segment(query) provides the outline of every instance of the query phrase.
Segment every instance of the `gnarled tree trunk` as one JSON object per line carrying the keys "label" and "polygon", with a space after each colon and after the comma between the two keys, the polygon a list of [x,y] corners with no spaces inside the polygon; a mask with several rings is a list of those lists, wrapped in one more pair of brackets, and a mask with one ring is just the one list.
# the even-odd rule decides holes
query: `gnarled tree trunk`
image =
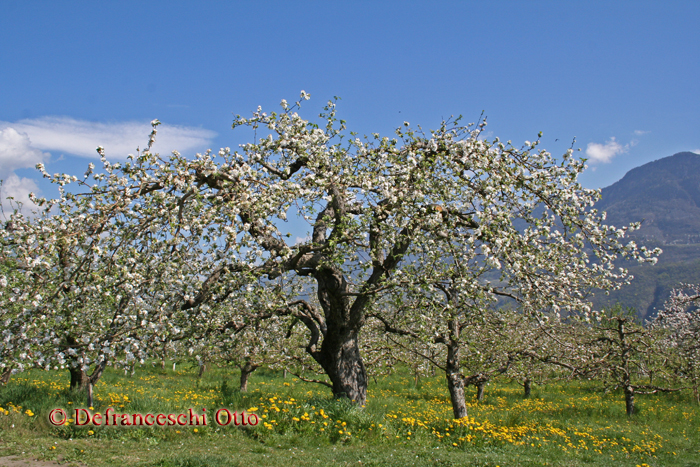
{"label": "gnarled tree trunk", "polygon": [[241,371],[240,382],[240,392],[247,392],[247,387],[249,376],[260,366],[252,364],[248,359],[244,364],[239,366]]}
{"label": "gnarled tree trunk", "polygon": [[485,387],[490,378],[488,374],[477,373],[465,378],[464,379],[464,386],[467,387],[471,385],[476,386],[477,390],[477,401],[483,401]]}
{"label": "gnarled tree trunk", "polygon": [[318,360],[321,365],[331,380],[334,397],[345,397],[359,405],[365,405],[368,380],[366,370],[360,354],[357,332],[347,329],[324,339]]}
{"label": "gnarled tree trunk", "polygon": [[[317,294],[324,316],[320,316],[305,302],[302,310],[303,314],[297,315],[311,331],[312,335],[307,351],[322,367],[330,379],[334,397],[346,397],[360,406],[365,406],[368,381],[366,370],[359,350],[359,332],[364,323],[364,310],[369,304],[368,297],[357,297],[351,305],[349,298],[349,286],[342,272],[334,267],[322,266],[313,273],[318,285]],[[316,347],[321,334],[323,338],[320,349]]]}
{"label": "gnarled tree trunk", "polygon": [[93,399],[93,390],[94,386],[98,381],[101,377],[108,363],[107,361],[103,361],[95,367],[93,372],[87,379],[86,385],[87,393],[87,403],[88,407],[93,407],[94,404]]}

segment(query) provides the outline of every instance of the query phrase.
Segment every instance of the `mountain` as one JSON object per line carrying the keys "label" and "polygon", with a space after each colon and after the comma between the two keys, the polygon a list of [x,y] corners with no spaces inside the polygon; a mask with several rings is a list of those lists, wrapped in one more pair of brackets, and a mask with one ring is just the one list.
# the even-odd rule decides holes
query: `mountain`
{"label": "mountain", "polygon": [[654,241],[663,245],[676,244],[700,244],[700,155],[689,152],[684,152],[651,162],[631,170],[619,181],[602,190],[602,198],[595,208],[608,213],[607,222],[615,226],[637,221],[643,221],[641,229],[635,233],[635,238]]}
{"label": "mountain", "polygon": [[635,278],[630,285],[607,296],[599,294],[592,300],[597,307],[610,306],[616,302],[636,308],[640,316],[645,319],[653,318],[669,296],[672,288],[683,282],[700,283],[700,155],[689,152],[683,152],[651,162],[631,170],[619,181],[602,190],[602,199],[595,206],[599,211],[607,211],[606,224],[617,226],[627,225],[632,222],[641,222],[641,228],[631,235],[638,244],[650,247],[661,247],[664,252],[655,266],[627,262],[620,265],[629,268]]}

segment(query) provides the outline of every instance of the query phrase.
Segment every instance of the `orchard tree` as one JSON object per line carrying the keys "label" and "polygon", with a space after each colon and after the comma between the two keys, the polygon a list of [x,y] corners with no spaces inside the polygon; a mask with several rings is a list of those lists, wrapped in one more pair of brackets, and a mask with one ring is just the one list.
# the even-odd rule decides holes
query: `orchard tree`
{"label": "orchard tree", "polygon": [[[485,366],[484,358],[490,361],[501,356],[499,350],[493,347],[487,336],[487,327],[485,323],[485,313],[488,305],[483,299],[483,294],[470,295],[464,291],[477,281],[462,280],[456,271],[448,278],[441,277],[437,271],[446,264],[447,258],[441,256],[435,264],[427,264],[415,258],[407,268],[415,267],[431,272],[435,279],[395,289],[391,295],[387,295],[369,315],[383,323],[385,332],[393,337],[388,338],[402,349],[409,350],[409,354],[424,360],[444,372],[455,419],[467,416],[465,396],[465,382],[479,387],[480,399],[488,379],[483,371]],[[470,356],[481,361],[477,372],[468,378],[462,373],[463,365]]]}
{"label": "orchard tree", "polygon": [[694,284],[683,284],[678,288],[673,290],[671,296],[657,316],[654,322],[654,326],[666,330],[667,334],[663,342],[665,347],[673,351],[675,357],[671,363],[675,368],[674,375],[691,383],[696,401],[700,404],[700,393],[699,389],[700,383],[700,285]]}
{"label": "orchard tree", "polygon": [[[212,307],[199,307],[196,314],[187,313],[180,295],[207,285],[201,277],[206,266],[200,246],[182,240],[170,241],[178,235],[177,228],[171,229],[167,215],[163,214],[159,225],[149,223],[151,213],[143,213],[138,202],[139,191],[126,193],[120,190],[129,180],[121,174],[121,164],[109,164],[100,149],[104,172],[96,174],[92,163],[82,178],[61,174],[49,175],[40,163],[38,168],[46,178],[59,186],[59,198],[51,200],[31,198],[41,209],[32,217],[25,217],[18,210],[13,213],[0,232],[4,255],[11,264],[13,273],[0,277],[0,306],[4,325],[3,360],[20,370],[28,366],[50,369],[68,368],[71,375],[71,388],[86,389],[88,396],[87,404],[92,406],[92,388],[109,364],[131,367],[137,362],[143,363],[151,345],[166,341],[149,339],[152,335],[179,336],[185,332],[178,327],[184,320],[188,333],[206,326],[206,314]],[[156,121],[146,152],[154,141]],[[78,189],[68,190],[70,184],[78,184]],[[175,216],[183,212],[175,206]]]}
{"label": "orchard tree", "polygon": [[586,376],[586,358],[577,358],[581,353],[581,327],[590,325],[585,320],[573,317],[555,319],[548,317],[538,320],[529,319],[525,316],[519,316],[508,320],[510,333],[506,337],[513,340],[518,350],[519,357],[508,371],[508,375],[521,382],[524,389],[524,397],[528,398],[531,394],[532,383],[541,384],[550,379],[560,379],[569,380]]}
{"label": "orchard tree", "polygon": [[575,326],[576,334],[575,339],[577,350],[570,358],[571,365],[577,368],[577,373],[601,382],[606,390],[622,390],[625,401],[625,409],[628,416],[635,414],[635,396],[639,394],[648,394],[681,391],[683,387],[671,387],[667,385],[671,380],[668,363],[668,349],[664,344],[662,330],[652,326],[645,326],[640,322],[635,310],[630,308],[624,310],[619,304],[598,315],[597,320],[592,320],[590,324],[580,321]]}
{"label": "orchard tree", "polygon": [[[455,418],[466,417],[465,386],[475,385],[481,400],[485,386],[491,378],[511,371],[515,363],[524,359],[542,362],[551,357],[544,326],[557,321],[561,314],[590,313],[591,309],[586,297],[592,288],[615,289],[629,281],[626,270],[613,268],[613,259],[622,256],[655,263],[657,251],[639,250],[633,241],[624,246],[619,242],[634,225],[620,229],[603,225],[595,210],[588,210],[600,193],[582,189],[576,182],[576,176],[583,166],[566,155],[562,164],[557,167],[547,152],[530,152],[538,143],[529,143],[523,152],[497,142],[475,158],[466,163],[475,174],[473,181],[464,177],[464,170],[457,178],[469,188],[460,213],[470,221],[450,225],[450,217],[442,217],[443,230],[436,235],[416,237],[396,285],[404,285],[395,289],[388,304],[378,306],[371,316],[383,321],[387,332],[416,339],[424,351],[437,344],[445,347],[445,363],[433,362],[445,372]],[[505,300],[517,308],[517,313],[497,309]],[[527,390],[530,380],[524,375],[523,384]]]}
{"label": "orchard tree", "polygon": [[537,319],[514,310],[505,308],[494,314],[494,318],[489,321],[500,323],[489,328],[494,335],[493,341],[501,347],[505,347],[505,353],[511,358],[504,374],[516,381],[523,386],[523,398],[530,398],[533,384],[544,384],[552,368],[539,355],[551,356],[557,350],[557,343],[551,339],[551,331],[560,320],[547,317],[537,317]]}
{"label": "orchard tree", "polygon": [[[214,312],[215,319],[210,320],[210,324],[218,321],[218,326],[203,335],[195,336],[193,344],[185,344],[200,357],[207,354],[212,361],[236,366],[240,371],[240,392],[246,392],[250,375],[259,368],[264,366],[274,370],[285,370],[292,366],[298,356],[299,350],[304,348],[303,342],[298,334],[293,332],[295,325],[306,317],[303,313],[303,308],[294,303],[288,303],[283,299],[294,292],[288,291],[281,293],[283,288],[280,283],[271,284],[262,282],[255,287],[248,285],[246,289],[237,294],[233,303],[226,302],[227,309],[224,313]],[[208,347],[209,352],[199,352],[202,346]]]}
{"label": "orchard tree", "polygon": [[[120,166],[107,163],[103,158],[105,174],[94,174],[92,163],[83,178],[61,174],[49,175],[41,164],[37,168],[59,188],[59,198],[51,200],[32,197],[32,201],[41,208],[30,218],[15,210],[0,232],[3,253],[13,266],[13,274],[1,277],[0,308],[3,314],[4,332],[3,354],[13,353],[11,364],[22,370],[28,365],[45,369],[68,368],[71,375],[70,387],[88,390],[88,405],[92,405],[92,389],[110,363],[129,367],[147,356],[143,333],[157,327],[165,310],[159,302],[168,279],[178,275],[177,260],[182,260],[181,254],[169,250],[164,242],[152,242],[139,228],[124,228],[131,219],[138,218],[138,205],[115,189],[126,180],[116,176]],[[66,188],[70,183],[89,188],[88,192],[77,195]]]}

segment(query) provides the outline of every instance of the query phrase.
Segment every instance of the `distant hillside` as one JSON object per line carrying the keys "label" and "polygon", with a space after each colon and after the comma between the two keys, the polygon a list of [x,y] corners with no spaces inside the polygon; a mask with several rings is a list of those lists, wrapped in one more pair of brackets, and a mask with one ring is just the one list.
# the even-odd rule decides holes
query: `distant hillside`
{"label": "distant hillside", "polygon": [[631,170],[619,181],[602,190],[602,198],[595,208],[608,213],[607,223],[618,226],[638,221],[643,221],[641,229],[635,233],[636,238],[651,240],[662,245],[679,244],[700,244],[700,155],[689,152],[682,152],[641,166]]}
{"label": "distant hillside", "polygon": [[688,152],[682,152],[641,166],[631,170],[619,181],[602,190],[602,200],[595,206],[597,210],[608,212],[606,224],[619,226],[642,221],[642,228],[633,234],[638,243],[650,247],[660,246],[664,251],[655,267],[633,263],[624,264],[636,278],[631,285],[608,296],[600,294],[593,299],[596,307],[609,306],[617,302],[636,308],[641,316],[647,319],[652,318],[668,297],[671,289],[681,282],[700,283],[700,155]]}

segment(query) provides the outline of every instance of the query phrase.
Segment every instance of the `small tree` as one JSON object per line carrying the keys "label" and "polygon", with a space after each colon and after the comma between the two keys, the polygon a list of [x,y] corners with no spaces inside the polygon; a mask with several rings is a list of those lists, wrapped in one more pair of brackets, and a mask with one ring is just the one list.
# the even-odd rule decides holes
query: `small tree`
{"label": "small tree", "polygon": [[[115,188],[126,181],[118,175],[122,165],[108,163],[101,152],[105,173],[96,174],[91,163],[83,178],[61,174],[49,175],[41,163],[36,167],[59,188],[59,198],[50,200],[32,196],[32,201],[42,208],[31,218],[15,212],[0,232],[0,241],[16,273],[2,278],[6,288],[0,296],[0,309],[4,313],[5,334],[10,337],[3,351],[14,352],[11,363],[21,370],[27,365],[47,369],[68,368],[71,389],[87,390],[87,405],[93,404],[93,387],[109,364],[131,366],[137,361],[143,363],[147,348],[144,336],[166,322],[170,311],[164,305],[166,286],[180,275],[178,264],[189,259],[187,250],[172,251],[165,242],[153,241],[151,230],[144,236],[144,217],[134,200],[138,195],[125,196]],[[88,192],[77,195],[66,188],[72,183],[89,188]],[[135,229],[128,228],[130,220],[138,220]],[[155,137],[155,123],[149,146]]]}
{"label": "small tree", "polygon": [[674,375],[680,379],[691,383],[696,401],[700,404],[700,393],[698,389],[700,385],[700,285],[694,284],[683,284],[678,288],[673,290],[670,297],[666,302],[663,309],[659,312],[653,326],[666,330],[667,334],[663,341],[663,346],[672,351],[675,358],[672,363],[675,367]]}
{"label": "small tree", "polygon": [[[550,195],[546,199],[532,186],[527,189],[525,185],[508,186],[509,180],[500,179],[500,188],[490,187],[489,174],[481,174],[480,181],[489,187],[485,191],[495,193],[485,207],[470,205],[469,224],[462,223],[449,227],[442,236],[417,238],[410,258],[403,267],[389,305],[381,305],[370,315],[384,322],[386,331],[418,340],[420,350],[435,344],[445,346],[446,361],[436,365],[445,371],[455,418],[466,416],[464,385],[476,385],[478,400],[482,398],[485,386],[491,378],[508,372],[514,363],[524,358],[542,362],[552,357],[548,352],[540,352],[537,346],[549,337],[539,330],[540,324],[551,318],[556,323],[561,311],[568,314],[578,310],[590,311],[590,303],[583,298],[591,288],[615,289],[627,282],[626,270],[613,271],[612,261],[619,255],[635,257],[642,261],[654,262],[653,253],[640,254],[632,241],[624,248],[618,241],[628,230],[599,225],[603,221],[585,207],[596,200],[595,194],[581,189],[575,182],[575,173],[570,174],[570,183],[557,188],[544,184],[541,191]],[[519,313],[511,314],[504,310],[494,311],[504,299],[517,306]],[[502,329],[528,320],[527,324],[507,332]],[[471,367],[469,376],[462,373],[466,363]],[[590,251],[598,258],[594,263],[589,260]],[[499,166],[501,171],[509,171],[507,166]],[[514,172],[523,169],[515,163]],[[538,176],[547,179],[543,170]],[[529,383],[526,376],[523,384],[527,387]],[[521,330],[520,338],[512,338]]]}
{"label": "small tree", "polygon": [[[678,391],[683,389],[663,386],[670,376],[666,362],[665,349],[662,343],[663,333],[651,326],[645,327],[640,323],[635,310],[630,308],[625,310],[619,305],[601,314],[598,322],[588,325],[580,321],[578,327],[579,333],[577,337],[578,352],[571,356],[574,365],[578,365],[578,372],[601,381],[606,389],[614,390],[623,389],[626,412],[629,417],[635,413],[635,395],[640,394],[647,394]],[[660,384],[653,384],[649,379],[650,372],[654,373]]]}

